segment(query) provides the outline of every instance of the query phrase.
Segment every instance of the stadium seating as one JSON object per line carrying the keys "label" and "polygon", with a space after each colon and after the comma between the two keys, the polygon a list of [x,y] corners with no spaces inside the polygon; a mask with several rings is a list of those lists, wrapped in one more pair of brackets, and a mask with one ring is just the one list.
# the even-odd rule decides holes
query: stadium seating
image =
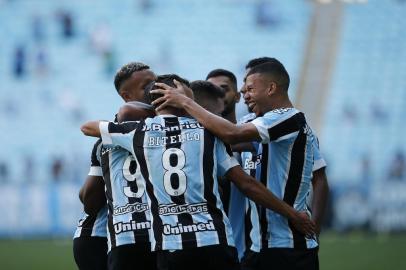
{"label": "stadium seating", "polygon": [[[176,72],[190,79],[202,79],[212,69],[219,67],[227,68],[242,76],[244,65],[248,59],[258,56],[271,55],[281,58],[295,78],[298,74],[306,35],[306,24],[310,15],[310,6],[302,1],[296,1],[295,5],[280,0],[272,4],[277,22],[260,30],[255,24],[255,6],[249,1],[180,1],[152,1],[151,10],[143,10],[138,1],[124,0],[118,4],[113,1],[72,0],[61,3],[50,0],[44,0],[37,4],[27,0],[17,0],[3,3],[0,12],[0,22],[4,35],[0,53],[0,77],[2,81],[0,100],[3,104],[10,102],[18,109],[19,114],[11,117],[6,113],[0,114],[2,128],[7,126],[8,133],[1,135],[3,140],[8,137],[14,139],[4,147],[14,160],[21,160],[23,151],[27,150],[39,160],[36,165],[40,171],[47,170],[47,160],[56,152],[67,158],[72,149],[87,157],[93,141],[80,135],[79,127],[82,122],[89,119],[111,119],[121,102],[113,86],[113,74],[105,75],[103,60],[90,46],[90,32],[105,23],[110,28],[115,56],[115,68],[130,61],[136,60],[146,62],[159,73]],[[27,56],[27,75],[21,79],[12,78],[13,53],[17,44],[24,44]],[[69,40],[62,39],[57,13],[63,10],[71,12],[75,36]],[[36,74],[35,54],[41,48],[45,49],[48,61],[48,73],[45,77]],[[44,28],[44,40],[39,42],[34,41],[31,27],[35,15],[41,17]],[[11,172],[17,172],[19,162],[11,162]],[[28,128],[30,137],[21,131]],[[80,166],[84,174],[86,166]],[[240,33],[246,33],[243,38]]]}
{"label": "stadium seating", "polygon": [[[282,61],[291,75],[291,94],[294,98],[305,48],[309,21],[311,16],[311,1],[291,1],[275,0],[265,7],[270,22],[259,26],[256,21],[257,4],[253,0],[181,0],[177,1],[151,0],[151,6],[142,8],[142,1],[126,0],[80,0],[60,1],[0,0],[0,124],[2,147],[0,162],[8,162],[10,182],[21,184],[29,182],[51,183],[50,165],[57,155],[65,160],[64,181],[78,186],[87,172],[90,152],[94,140],[83,136],[79,130],[80,124],[89,119],[112,119],[122,101],[116,93],[113,83],[114,72],[107,73],[104,60],[91,44],[91,34],[100,26],[106,26],[107,44],[110,35],[114,69],[133,60],[146,62],[158,73],[177,73],[191,80],[202,79],[212,69],[222,67],[235,72],[241,82],[247,60],[261,56],[274,56]],[[388,166],[396,150],[406,152],[404,135],[406,112],[406,49],[405,21],[406,5],[400,1],[385,1],[371,0],[366,3],[346,5],[336,65],[322,131],[320,135],[322,150],[329,164],[329,179],[332,186],[359,187],[364,180],[361,163],[363,156],[370,159],[370,184],[386,182]],[[17,46],[25,47],[27,64],[26,75],[20,78],[13,76],[13,57]],[[65,10],[73,16],[74,37],[63,38],[57,14]],[[32,35],[35,15],[42,19],[44,38],[37,42]],[[36,63],[39,50],[45,50],[47,67],[44,75]],[[34,159],[35,175],[23,175],[27,155]],[[238,115],[243,116],[245,104],[238,104]]]}

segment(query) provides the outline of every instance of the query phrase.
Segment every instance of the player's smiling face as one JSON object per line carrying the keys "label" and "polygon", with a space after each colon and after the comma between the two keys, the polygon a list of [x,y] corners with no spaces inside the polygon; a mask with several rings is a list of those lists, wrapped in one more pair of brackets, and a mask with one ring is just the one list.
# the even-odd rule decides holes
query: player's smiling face
{"label": "player's smiling face", "polygon": [[144,97],[144,92],[145,86],[152,82],[152,81],[156,80],[156,76],[151,70],[147,69],[148,70],[143,70],[134,72],[131,77],[124,81],[120,89],[120,94],[126,102],[133,101],[145,102]]}
{"label": "player's smiling face", "polygon": [[257,116],[261,115],[265,112],[266,104],[269,98],[268,93],[268,86],[265,81],[261,76],[261,74],[257,73],[250,75],[246,78],[245,89],[244,99],[248,106]]}

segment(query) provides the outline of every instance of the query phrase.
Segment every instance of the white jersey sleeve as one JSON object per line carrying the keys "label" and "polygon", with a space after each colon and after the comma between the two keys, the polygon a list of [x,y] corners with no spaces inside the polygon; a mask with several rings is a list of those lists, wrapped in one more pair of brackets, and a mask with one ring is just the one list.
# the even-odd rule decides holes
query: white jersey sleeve
{"label": "white jersey sleeve", "polygon": [[105,122],[101,121],[99,125],[102,141],[103,145],[108,146],[119,146],[129,151],[129,152],[133,152],[133,142],[135,131],[139,123],[139,121],[130,122],[126,122],[119,124],[112,122]]}
{"label": "white jersey sleeve", "polygon": [[232,168],[239,165],[238,161],[234,158],[233,154],[230,147],[227,148],[224,144],[220,139],[216,138],[216,154],[218,169],[218,175],[219,177],[223,176]]}

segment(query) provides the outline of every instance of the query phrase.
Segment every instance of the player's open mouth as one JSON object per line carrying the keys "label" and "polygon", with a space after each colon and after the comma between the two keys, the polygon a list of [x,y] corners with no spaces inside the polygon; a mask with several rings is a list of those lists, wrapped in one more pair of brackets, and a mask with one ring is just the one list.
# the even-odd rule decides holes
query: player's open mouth
{"label": "player's open mouth", "polygon": [[250,102],[249,101],[248,106],[252,111],[256,105],[254,102]]}

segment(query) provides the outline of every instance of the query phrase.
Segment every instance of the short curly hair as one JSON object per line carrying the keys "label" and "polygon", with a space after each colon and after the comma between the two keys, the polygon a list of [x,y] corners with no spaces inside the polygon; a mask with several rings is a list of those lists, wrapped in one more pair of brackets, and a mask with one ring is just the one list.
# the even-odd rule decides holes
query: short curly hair
{"label": "short curly hair", "polygon": [[114,79],[114,84],[117,91],[118,93],[119,91],[121,86],[123,82],[129,78],[130,78],[133,73],[138,71],[150,69],[151,68],[147,65],[143,63],[139,62],[131,62],[121,67],[117,72]]}
{"label": "short curly hair", "polygon": [[151,94],[150,91],[154,89],[157,89],[155,85],[155,83],[162,83],[167,84],[167,85],[172,87],[176,87],[176,86],[172,80],[176,80],[181,83],[187,86],[188,87],[190,87],[190,82],[186,79],[181,77],[176,74],[165,74],[163,75],[159,75],[156,80],[156,81],[152,82],[145,87],[145,89],[144,100],[149,104],[156,100],[157,99],[163,95],[159,94]]}

